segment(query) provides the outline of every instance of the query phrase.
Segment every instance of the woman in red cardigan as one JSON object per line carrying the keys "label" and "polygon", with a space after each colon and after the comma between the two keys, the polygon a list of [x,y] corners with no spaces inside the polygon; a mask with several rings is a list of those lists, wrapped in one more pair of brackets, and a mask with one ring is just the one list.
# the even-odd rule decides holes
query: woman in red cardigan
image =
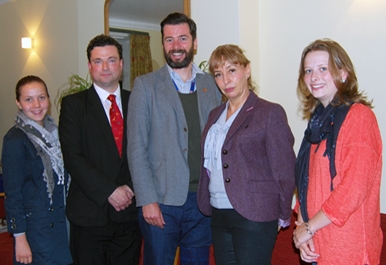
{"label": "woman in red cardigan", "polygon": [[371,110],[372,104],[359,90],[353,64],[345,51],[337,42],[327,39],[317,40],[306,47],[302,53],[298,84],[298,92],[304,117],[309,121],[296,163],[296,175],[299,197],[297,228],[294,232],[294,243],[299,250],[302,260],[320,265],[328,264],[341,265],[374,265],[379,264],[382,244],[382,232],[380,226],[380,187],[382,163],[382,145],[380,133],[375,115]]}

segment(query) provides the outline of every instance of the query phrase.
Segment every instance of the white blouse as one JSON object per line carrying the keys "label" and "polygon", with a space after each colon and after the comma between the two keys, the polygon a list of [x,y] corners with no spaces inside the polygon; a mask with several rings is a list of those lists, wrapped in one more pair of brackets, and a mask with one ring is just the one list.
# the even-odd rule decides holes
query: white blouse
{"label": "white blouse", "polygon": [[226,119],[229,102],[227,102],[226,107],[215,124],[209,129],[207,136],[205,140],[204,149],[204,166],[207,170],[210,178],[209,184],[210,200],[210,204],[214,207],[220,209],[234,209],[230,202],[226,193],[223,177],[221,156],[222,152],[222,148],[227,134],[233,122],[240,111],[241,107],[227,120]]}

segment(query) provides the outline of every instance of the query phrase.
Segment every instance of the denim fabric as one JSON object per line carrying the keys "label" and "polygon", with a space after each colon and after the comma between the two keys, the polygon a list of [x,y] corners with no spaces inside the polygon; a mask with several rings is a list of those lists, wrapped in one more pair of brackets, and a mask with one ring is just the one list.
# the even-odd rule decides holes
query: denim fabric
{"label": "denim fabric", "polygon": [[271,261],[272,253],[276,239],[278,226],[278,221],[276,220],[268,222],[257,222],[251,221],[243,217],[234,210],[232,209],[220,209],[213,208],[212,223],[211,223],[216,265],[235,265],[239,264],[246,265],[270,265]]}
{"label": "denim fabric", "polygon": [[160,204],[160,208],[162,212],[165,223],[164,229],[150,225],[144,220],[141,207],[139,210],[139,222],[144,238],[144,265],[173,265],[177,247],[180,246],[180,265],[205,265],[209,264],[209,247],[211,244],[210,218],[202,215],[199,211],[197,205],[197,192],[189,192],[188,197],[184,205],[180,206],[169,206]]}

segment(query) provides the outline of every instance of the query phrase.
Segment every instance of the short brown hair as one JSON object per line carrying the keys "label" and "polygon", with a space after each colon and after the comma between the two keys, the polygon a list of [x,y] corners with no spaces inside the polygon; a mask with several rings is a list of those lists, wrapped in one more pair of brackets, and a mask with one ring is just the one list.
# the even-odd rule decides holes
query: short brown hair
{"label": "short brown hair", "polygon": [[[226,62],[233,64],[237,64],[241,65],[245,67],[250,64],[250,60],[244,55],[244,51],[238,46],[233,44],[224,44],[226,45],[221,45],[216,48],[212,53],[210,57],[208,65],[209,65],[209,71],[213,76],[215,70],[221,66]],[[248,76],[248,86],[250,90],[254,90],[256,88],[253,84],[251,76]]]}

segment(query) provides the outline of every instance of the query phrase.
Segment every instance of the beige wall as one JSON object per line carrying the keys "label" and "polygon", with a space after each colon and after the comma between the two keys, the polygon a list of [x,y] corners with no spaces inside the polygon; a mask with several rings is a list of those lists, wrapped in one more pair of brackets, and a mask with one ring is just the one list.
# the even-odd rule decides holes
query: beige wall
{"label": "beige wall", "polygon": [[[22,77],[29,74],[37,75],[45,80],[49,89],[52,105],[60,85],[67,81],[67,77],[73,73],[87,75],[87,59],[85,50],[89,40],[94,36],[103,32],[103,14],[104,0],[71,0],[67,1],[33,0],[15,0],[0,6],[0,34],[1,38],[0,47],[0,131],[1,139],[13,124],[17,109],[15,103],[15,95],[14,88],[17,81]],[[21,48],[21,37],[30,36],[34,38],[35,44],[33,49],[27,50]],[[58,116],[55,107],[51,107],[51,114],[57,122]],[[0,148],[3,146],[0,140]]]}
{"label": "beige wall", "polygon": [[[297,153],[302,138],[306,123],[299,118],[297,108],[296,86],[301,53],[304,47],[316,39],[328,37],[338,41],[345,49],[355,65],[360,89],[365,90],[368,96],[374,100],[374,111],[377,117],[383,140],[386,141],[386,106],[384,102],[386,98],[386,92],[383,81],[386,71],[385,63],[386,59],[385,47],[386,39],[386,28],[379,25],[386,25],[386,1],[378,0],[337,0],[311,1],[307,0],[287,1],[273,0],[269,1],[259,1],[259,23],[260,75],[261,96],[281,103],[286,110],[292,130],[296,138],[295,149]],[[381,193],[381,212],[386,213],[386,170],[383,170]]]}

